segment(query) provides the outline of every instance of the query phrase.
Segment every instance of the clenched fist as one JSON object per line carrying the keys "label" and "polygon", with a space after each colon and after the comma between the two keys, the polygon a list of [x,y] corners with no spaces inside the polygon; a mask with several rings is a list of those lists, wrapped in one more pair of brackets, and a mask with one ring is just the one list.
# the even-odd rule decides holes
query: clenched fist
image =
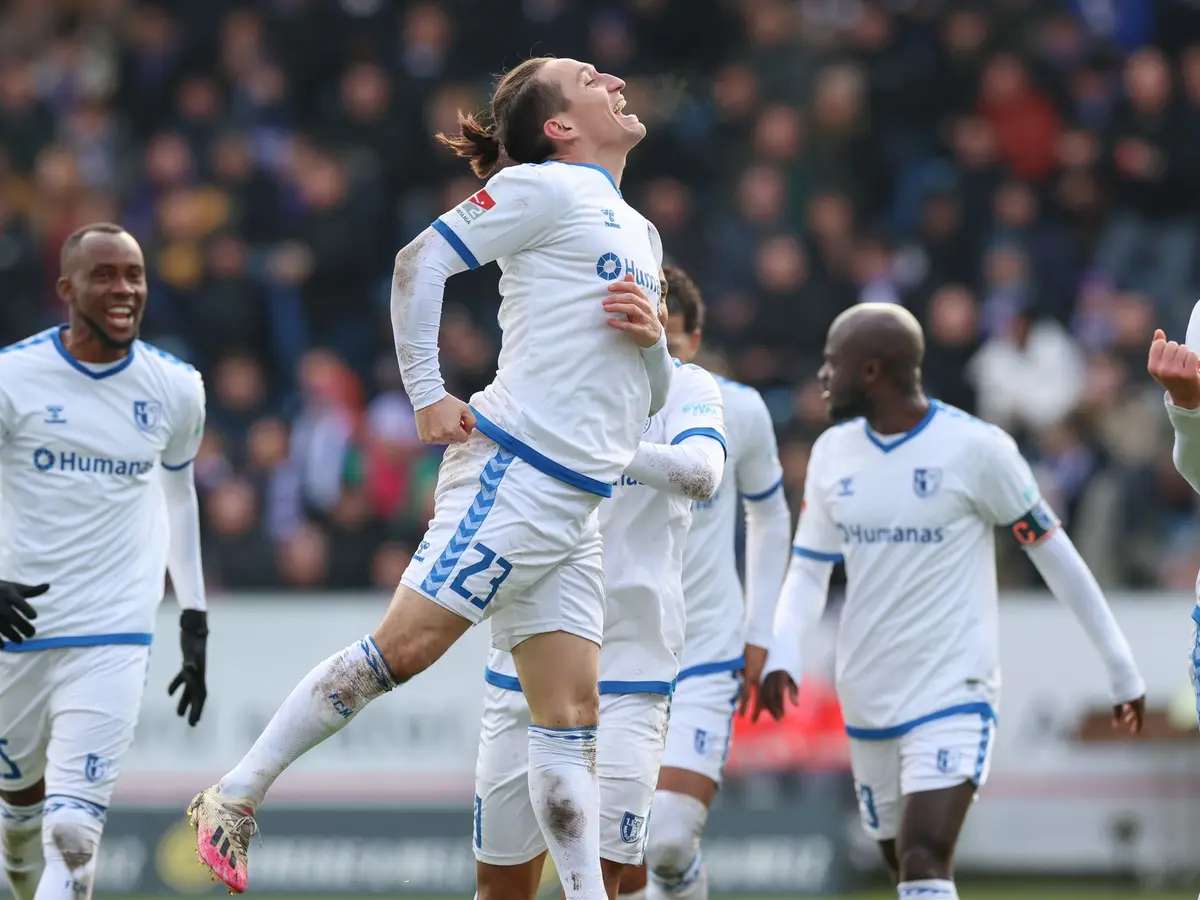
{"label": "clenched fist", "polygon": [[1175,406],[1187,409],[1200,408],[1200,362],[1195,351],[1182,344],[1167,340],[1164,332],[1160,329],[1155,332],[1149,353],[1148,372],[1167,392]]}
{"label": "clenched fist", "polygon": [[476,424],[476,418],[469,405],[450,395],[446,395],[434,403],[416,411],[414,416],[419,438],[426,443],[437,445],[441,444],[462,443],[467,441]]}

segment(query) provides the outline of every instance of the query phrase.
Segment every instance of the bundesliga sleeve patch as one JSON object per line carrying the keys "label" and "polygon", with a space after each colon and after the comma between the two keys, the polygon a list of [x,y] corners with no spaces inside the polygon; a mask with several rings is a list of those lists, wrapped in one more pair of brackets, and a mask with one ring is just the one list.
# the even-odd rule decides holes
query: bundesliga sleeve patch
{"label": "bundesliga sleeve patch", "polygon": [[1023,516],[1015,522],[1008,526],[1017,541],[1024,547],[1030,547],[1035,546],[1043,541],[1059,527],[1061,523],[1044,500],[1038,500],[1034,506]]}
{"label": "bundesliga sleeve patch", "polygon": [[495,202],[485,189],[482,189],[464,201],[455,208],[455,212],[468,224],[470,224],[495,206]]}

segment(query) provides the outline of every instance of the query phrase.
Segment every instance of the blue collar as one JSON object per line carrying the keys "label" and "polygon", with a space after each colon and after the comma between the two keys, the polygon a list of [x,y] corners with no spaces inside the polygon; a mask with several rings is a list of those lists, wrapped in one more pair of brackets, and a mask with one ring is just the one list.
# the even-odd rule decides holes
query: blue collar
{"label": "blue collar", "polygon": [[67,325],[63,324],[58,327],[52,332],[51,339],[54,346],[62,358],[74,369],[95,380],[101,380],[117,374],[127,368],[134,360],[136,341],[130,345],[128,353],[125,358],[108,368],[96,371],[87,367],[69,353],[62,340],[62,334]]}
{"label": "blue collar", "polygon": [[936,402],[930,400],[928,411],[912,429],[896,438],[886,441],[873,431],[864,418],[864,427],[866,435],[875,446],[885,453],[892,451],[915,437],[926,428],[937,412],[938,406]]}

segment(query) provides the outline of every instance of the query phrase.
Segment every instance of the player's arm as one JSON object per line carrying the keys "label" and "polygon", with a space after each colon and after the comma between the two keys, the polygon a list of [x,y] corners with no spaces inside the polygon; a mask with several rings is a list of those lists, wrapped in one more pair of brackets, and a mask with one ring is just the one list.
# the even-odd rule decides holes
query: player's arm
{"label": "player's arm", "polygon": [[187,410],[176,424],[162,460],[163,475],[161,480],[166,503],[169,533],[168,554],[168,570],[180,610],[180,638],[183,666],[168,688],[171,696],[182,686],[177,712],[181,716],[187,715],[189,724],[194,726],[199,720],[206,700],[205,682],[207,627],[206,597],[201,552],[199,509],[194,480],[192,463],[202,440],[205,421],[205,399],[202,381],[197,373],[182,407]]}
{"label": "player's arm", "polygon": [[739,458],[735,474],[737,488],[744,502],[746,527],[745,592],[745,685],[740,702],[741,712],[745,712],[762,676],[773,633],[773,623],[790,555],[790,517],[783,489],[783,479],[773,423],[765,404],[756,392],[745,391],[750,416],[746,420],[746,452]]}
{"label": "player's arm", "polygon": [[1175,435],[1173,458],[1175,467],[1196,491],[1200,493],[1200,373],[1196,350],[1200,345],[1200,303],[1196,303],[1190,319],[1184,346],[1167,340],[1162,329],[1155,332],[1149,354],[1148,371],[1165,390],[1164,401]]}
{"label": "player's arm", "polygon": [[775,613],[772,638],[754,711],[754,720],[766,709],[778,722],[785,713],[787,696],[795,703],[802,674],[802,641],[820,621],[827,602],[828,588],[834,564],[842,560],[840,536],[826,506],[818,475],[826,446],[824,435],[814,446],[809,462],[800,517],[792,547],[792,555]]}
{"label": "player's arm", "polygon": [[727,450],[723,414],[723,401],[715,381],[710,374],[694,367],[675,376],[683,383],[671,401],[666,420],[666,433],[672,436],[669,444],[641,442],[633,459],[625,469],[629,477],[655,489],[700,501],[711,499],[722,481]]}
{"label": "player's arm", "polygon": [[536,245],[548,235],[557,216],[557,200],[553,181],[542,168],[516,165],[494,175],[483,189],[440,217],[395,256],[390,303],[396,353],[405,389],[415,410],[419,436],[428,443],[465,442],[476,421],[467,404],[446,393],[438,359],[438,338],[446,280],[453,275]]}
{"label": "player's arm", "polygon": [[1114,708],[1114,719],[1126,724],[1135,732],[1140,730],[1144,708],[1145,685],[1130,648],[1094,576],[1061,525],[1057,516],[1041,496],[1032,472],[1011,438],[996,428],[987,450],[980,455],[984,485],[980,499],[983,514],[994,524],[1007,528],[1027,553],[1051,592],[1072,611],[1100,653],[1108,671]]}

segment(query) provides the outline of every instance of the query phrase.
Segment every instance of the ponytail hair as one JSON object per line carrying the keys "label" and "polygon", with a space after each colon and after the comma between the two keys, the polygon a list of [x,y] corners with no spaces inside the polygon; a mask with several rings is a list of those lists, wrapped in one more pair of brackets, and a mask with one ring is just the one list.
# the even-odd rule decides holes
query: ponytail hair
{"label": "ponytail hair", "polygon": [[478,177],[486,179],[494,171],[503,154],[516,163],[539,163],[551,158],[556,148],[544,132],[545,121],[568,108],[567,101],[558,85],[538,78],[538,73],[549,58],[541,57],[524,61],[502,76],[492,95],[490,103],[490,125],[484,125],[476,114],[458,112],[459,135],[435,134],[435,140],[449,148],[458,156],[469,160],[472,170]]}
{"label": "ponytail hair", "polygon": [[452,150],[456,155],[469,161],[472,170],[480,179],[486,179],[493,172],[501,156],[502,146],[495,125],[483,126],[474,114],[458,111],[459,135],[447,135],[440,132],[435,135],[435,139]]}

